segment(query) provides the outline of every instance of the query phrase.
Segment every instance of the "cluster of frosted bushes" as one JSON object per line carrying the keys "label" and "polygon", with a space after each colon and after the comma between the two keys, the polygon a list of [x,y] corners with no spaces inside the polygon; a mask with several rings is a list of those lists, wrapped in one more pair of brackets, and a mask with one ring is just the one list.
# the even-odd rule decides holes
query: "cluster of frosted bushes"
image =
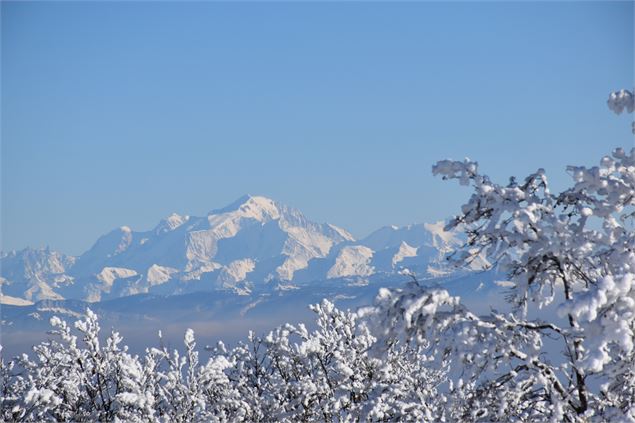
{"label": "cluster of frosted bushes", "polygon": [[313,308],[317,317],[317,329],[310,334],[303,325],[280,327],[262,339],[251,335],[247,342],[229,350],[221,344],[210,350],[207,361],[200,362],[192,330],[185,333],[183,354],[163,348],[148,348],[143,356],[133,356],[120,346],[122,339],[115,331],[101,344],[97,316],[89,310],[84,318],[74,323],[81,340],[65,322],[55,317],[51,320],[57,340],[42,343],[34,348],[34,359],[24,355],[16,360],[2,364],[2,418],[6,421],[79,421],[171,422],[212,421],[304,421],[435,420],[436,387],[444,373],[426,369],[421,347],[393,346],[380,357],[372,357],[368,352],[376,340],[352,313],[340,311],[327,301]]}

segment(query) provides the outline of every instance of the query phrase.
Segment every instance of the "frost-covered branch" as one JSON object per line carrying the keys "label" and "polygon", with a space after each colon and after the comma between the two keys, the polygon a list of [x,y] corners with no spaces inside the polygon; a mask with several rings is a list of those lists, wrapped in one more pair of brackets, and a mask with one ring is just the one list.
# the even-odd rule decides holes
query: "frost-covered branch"
{"label": "frost-covered branch", "polygon": [[[611,155],[603,158],[598,167],[571,166],[567,168],[573,179],[572,187],[560,193],[551,193],[545,171],[540,169],[520,183],[513,178],[505,185],[498,184],[479,172],[477,163],[469,160],[438,162],[433,168],[434,174],[472,187],[474,193],[458,215],[448,223],[447,229],[462,229],[467,235],[465,246],[447,257],[456,266],[467,266],[476,256],[484,253],[510,281],[509,297],[514,307],[507,315],[494,311],[484,316],[476,316],[442,288],[432,288],[411,284],[405,288],[381,291],[374,307],[364,312],[376,322],[377,346],[383,348],[395,342],[418,342],[437,363],[450,363],[450,380],[464,391],[451,396],[456,405],[448,408],[456,419],[472,421],[635,421],[635,407],[633,379],[635,332],[635,235],[632,229],[635,205],[635,149],[629,153],[617,148]],[[557,309],[548,322],[531,317],[550,307]],[[557,358],[546,346],[558,345],[562,355]],[[629,110],[628,99],[621,96],[622,105]]]}
{"label": "frost-covered branch", "polygon": [[[635,109],[635,98],[634,93],[628,90],[622,89],[622,90],[611,93],[607,102],[609,109],[618,115],[625,111],[632,114]],[[632,124],[632,130],[635,135],[635,121]]]}
{"label": "frost-covered branch", "polygon": [[310,333],[304,325],[285,325],[260,338],[251,334],[246,342],[228,350],[222,343],[209,350],[209,357],[205,363],[200,361],[193,332],[189,329],[184,336],[184,352],[149,347],[142,357],[129,355],[126,347],[120,348],[121,337],[116,333],[111,334],[102,346],[97,316],[90,311],[74,325],[81,337],[79,341],[72,328],[56,316],[50,320],[58,340],[43,343],[35,347],[35,360],[25,355],[8,363],[0,362],[3,389],[1,414],[3,421],[116,421],[139,422],[246,421],[366,421],[415,419],[421,421],[433,421],[441,413],[443,397],[437,395],[437,387],[444,379],[444,371],[429,369],[419,347],[405,344],[392,347],[383,361],[368,353],[376,339],[354,313],[342,311],[326,300],[313,307],[318,328]]}

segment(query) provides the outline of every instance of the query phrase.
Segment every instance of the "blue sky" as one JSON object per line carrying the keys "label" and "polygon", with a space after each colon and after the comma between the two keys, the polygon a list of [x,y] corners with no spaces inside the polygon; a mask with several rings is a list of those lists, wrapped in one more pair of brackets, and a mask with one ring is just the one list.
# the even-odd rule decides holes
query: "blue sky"
{"label": "blue sky", "polygon": [[479,161],[483,170],[505,182],[509,175],[523,176],[539,167],[546,168],[555,187],[563,187],[568,180],[563,167],[568,164],[594,164],[615,146],[631,146],[630,117],[613,115],[605,105],[609,91],[633,87],[633,2],[312,3],[2,2],[2,250],[45,245],[76,255],[87,249],[98,236],[122,224],[144,231],[171,212],[198,215],[227,204],[246,193],[265,195],[303,210],[312,220],[333,222],[361,237],[381,225],[431,221],[451,216],[470,193],[467,189],[432,178],[430,167],[437,159],[470,157]]}

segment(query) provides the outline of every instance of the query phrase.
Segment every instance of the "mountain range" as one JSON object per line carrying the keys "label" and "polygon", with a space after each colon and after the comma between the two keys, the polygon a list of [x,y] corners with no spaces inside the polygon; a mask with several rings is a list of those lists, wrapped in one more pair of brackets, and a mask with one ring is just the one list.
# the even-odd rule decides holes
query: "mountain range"
{"label": "mountain range", "polygon": [[34,343],[48,339],[49,321],[54,315],[73,322],[89,308],[99,315],[101,327],[117,329],[133,351],[140,351],[157,341],[157,332],[162,331],[162,342],[178,346],[186,329],[193,328],[204,342],[235,342],[244,338],[249,331],[264,333],[285,322],[303,322],[310,326],[313,319],[307,306],[327,298],[341,307],[354,309],[371,303],[381,287],[398,287],[415,275],[422,284],[441,285],[477,311],[504,304],[495,271],[477,272],[486,262],[474,263],[474,269],[458,272],[443,265],[446,254],[463,243],[461,234],[445,231],[443,222],[383,227],[358,240],[345,230],[334,225],[314,223],[297,210],[261,196],[245,196],[226,207],[213,210],[203,217],[172,214],[147,231],[136,231],[126,226],[115,229],[97,239],[89,250],[77,257],[45,248],[6,252],[0,254],[0,353],[9,356],[27,351]]}
{"label": "mountain range", "polygon": [[0,300],[3,304],[26,305],[43,300],[77,299],[91,303],[145,293],[164,295],[176,295],[197,292],[221,292],[249,296],[264,292],[277,292],[299,289],[326,281],[362,285],[370,280],[397,274],[405,269],[424,277],[438,276],[443,273],[442,256],[462,242],[457,234],[445,231],[443,221],[432,224],[415,224],[402,227],[386,226],[359,240],[343,229],[333,225],[313,222],[298,210],[265,197],[246,195],[224,208],[213,210],[203,217],[173,214],[160,221],[152,230],[138,232],[124,225],[100,237],[89,250],[77,257],[47,249],[27,249],[2,253],[0,259]]}

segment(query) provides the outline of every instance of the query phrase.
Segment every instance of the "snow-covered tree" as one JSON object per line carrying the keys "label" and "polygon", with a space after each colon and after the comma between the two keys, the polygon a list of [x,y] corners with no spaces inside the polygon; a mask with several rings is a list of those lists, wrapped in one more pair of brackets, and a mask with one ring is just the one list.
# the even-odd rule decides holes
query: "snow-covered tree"
{"label": "snow-covered tree", "polygon": [[237,364],[228,374],[254,414],[248,416],[248,421],[376,421],[412,419],[422,421],[431,420],[438,406],[437,387],[444,378],[444,372],[428,369],[418,346],[392,346],[385,360],[374,357],[368,353],[375,341],[367,326],[358,322],[357,314],[339,310],[326,299],[321,304],[311,307],[316,314],[317,329],[310,333],[304,325],[286,325],[277,329],[262,339],[251,334],[248,343],[240,345],[231,352],[232,361]]}
{"label": "snow-covered tree", "polygon": [[355,313],[338,310],[331,302],[326,300],[312,308],[316,315],[317,330],[309,332],[304,325],[284,325],[261,338],[251,334],[247,341],[229,350],[221,343],[209,350],[210,356],[205,364],[200,363],[193,332],[189,329],[185,335],[183,353],[162,348],[148,348],[142,357],[130,355],[126,347],[120,348],[121,337],[114,331],[102,346],[99,341],[100,330],[96,314],[90,311],[74,324],[81,337],[81,342],[64,320],[55,317],[50,320],[58,340],[44,342],[34,348],[35,359],[24,355],[16,361],[0,362],[2,381],[2,416],[5,421],[123,421],[127,422],[258,421],[264,422],[404,420],[433,421],[442,407],[443,397],[438,395],[437,387],[444,380],[444,371],[429,369],[420,345],[404,343],[390,345],[384,360],[368,353],[376,340]]}
{"label": "snow-covered tree", "polygon": [[[544,170],[540,169],[520,183],[513,178],[504,186],[479,173],[477,162],[440,160],[433,168],[433,173],[473,187],[473,195],[446,228],[462,228],[468,236],[464,247],[447,258],[456,265],[465,265],[484,254],[500,272],[506,272],[510,281],[509,299],[514,306],[509,313],[492,312],[485,316],[477,316],[461,305],[460,300],[441,288],[426,288],[414,283],[403,289],[381,291],[374,313],[385,344],[399,339],[429,345],[429,353],[439,361],[448,361],[461,370],[460,393],[452,386],[454,405],[448,407],[451,417],[466,421],[635,421],[634,347],[635,339],[635,234],[632,229],[635,212],[635,149],[629,153],[617,148],[610,156],[604,157],[597,167],[568,166],[574,186],[558,194],[550,192]],[[558,315],[550,319],[548,310],[557,303]],[[554,358],[554,346],[562,355]]]}

